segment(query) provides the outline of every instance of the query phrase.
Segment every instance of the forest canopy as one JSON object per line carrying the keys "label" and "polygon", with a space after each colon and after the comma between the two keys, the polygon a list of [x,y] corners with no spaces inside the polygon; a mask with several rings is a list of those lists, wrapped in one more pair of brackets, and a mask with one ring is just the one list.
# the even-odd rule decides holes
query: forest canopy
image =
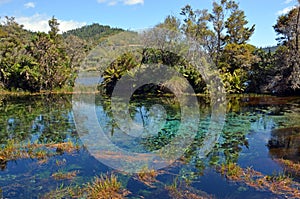
{"label": "forest canopy", "polygon": [[115,34],[124,30],[111,28],[108,26],[102,26],[98,24],[89,25],[82,28],[59,34],[59,24],[57,19],[53,17],[48,23],[50,27],[49,33],[39,32],[32,32],[25,30],[23,26],[17,23],[13,17],[6,17],[4,22],[0,26],[0,88],[8,90],[18,90],[34,92],[47,91],[51,91],[57,89],[61,89],[72,88],[76,75],[77,71],[88,52],[105,36]]}
{"label": "forest canopy", "polygon": [[[195,39],[209,55],[220,74],[224,85],[228,93],[262,93],[285,94],[300,94],[300,9],[299,5],[294,8],[286,14],[279,16],[273,27],[278,36],[278,46],[264,49],[252,45],[248,42],[255,31],[255,24],[249,24],[245,13],[236,1],[221,0],[212,2],[212,10],[200,10],[187,5],[178,12],[181,17],[167,16],[164,21],[155,27],[162,28],[180,32]],[[124,30],[98,24],[89,25],[60,34],[58,21],[54,17],[49,20],[50,31],[47,33],[26,31],[23,26],[17,23],[13,17],[7,17],[0,25],[0,88],[4,90],[18,90],[34,92],[69,88],[73,86],[77,71],[87,54],[96,46],[110,36],[124,31]],[[131,66],[123,65],[113,67],[123,67],[124,71],[129,70]],[[201,92],[205,90],[201,82],[197,91]],[[150,51],[161,54],[170,53],[157,50]],[[106,82],[112,82],[108,78]],[[98,70],[96,68],[87,70]]]}

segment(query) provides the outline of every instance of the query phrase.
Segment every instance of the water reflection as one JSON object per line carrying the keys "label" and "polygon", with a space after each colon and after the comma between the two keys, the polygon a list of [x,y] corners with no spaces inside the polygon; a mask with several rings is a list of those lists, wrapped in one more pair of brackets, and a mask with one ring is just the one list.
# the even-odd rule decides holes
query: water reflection
{"label": "water reflection", "polygon": [[[300,161],[300,98],[251,97],[247,96],[234,96],[229,98],[229,103],[227,109],[226,122],[219,141],[208,155],[204,157],[199,153],[203,146],[204,139],[208,134],[208,128],[211,116],[211,107],[206,97],[198,97],[199,103],[200,120],[197,127],[198,131],[192,144],[185,149],[184,156],[169,167],[162,170],[163,175],[159,176],[157,188],[149,188],[142,186],[129,175],[122,175],[123,183],[132,193],[132,197],[140,197],[151,198],[151,195],[158,195],[163,192],[164,187],[175,182],[188,182],[189,190],[203,191],[222,199],[229,189],[232,197],[240,198],[252,194],[258,197],[271,197],[270,193],[263,192],[236,184],[232,184],[222,177],[215,169],[217,165],[229,162],[237,162],[246,167],[250,166],[268,174],[272,174],[275,168],[283,172],[284,167],[276,164],[275,159],[281,158],[291,160],[296,163]],[[26,143],[58,143],[70,140],[76,142],[80,142],[75,126],[71,101],[72,95],[52,95],[48,96],[0,96],[0,143],[3,148],[10,139]],[[180,104],[171,96],[145,96],[131,100],[129,110],[130,117],[138,124],[153,131],[143,131],[140,136],[135,137],[124,133],[115,122],[110,107],[110,100],[96,95],[96,101],[87,102],[83,103],[83,109],[90,109],[96,105],[97,120],[103,128],[105,135],[111,139],[114,144],[123,149],[135,152],[145,152],[158,150],[172,141],[180,126],[181,118]],[[36,159],[17,160],[1,163],[3,169],[0,173],[0,183],[5,197],[16,198],[25,197],[27,193],[35,199],[40,194],[58,188],[62,182],[66,185],[76,184],[80,185],[91,180],[96,175],[107,172],[109,168],[97,161],[84,148],[78,152],[71,154],[62,154],[49,158],[48,163],[40,164]],[[80,171],[74,181],[57,181],[50,177],[54,172],[61,171]],[[156,103],[164,107],[165,112],[161,111],[159,106],[152,108]],[[62,161],[67,163],[62,166],[57,164]],[[270,166],[271,161],[274,165]]]}
{"label": "water reflection", "polygon": [[71,95],[49,95],[45,96],[23,96],[19,97],[9,96],[1,96],[0,119],[0,143],[5,144],[7,140],[13,139],[19,141],[26,141],[42,143],[49,143],[51,142],[58,143],[74,137],[75,128],[71,112],[72,107],[71,102]]}
{"label": "water reflection", "polygon": [[285,128],[277,129],[273,130],[271,134],[271,138],[268,143],[268,146],[270,150],[270,155],[275,158],[281,158],[291,160],[295,162],[299,162],[300,160],[300,127],[291,127],[289,128]]}

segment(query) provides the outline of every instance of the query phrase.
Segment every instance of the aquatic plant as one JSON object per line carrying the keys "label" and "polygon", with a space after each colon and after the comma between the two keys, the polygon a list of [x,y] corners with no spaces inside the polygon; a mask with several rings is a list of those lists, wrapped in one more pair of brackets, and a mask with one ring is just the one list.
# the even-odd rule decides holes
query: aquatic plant
{"label": "aquatic plant", "polygon": [[[126,197],[130,192],[122,188],[121,183],[117,179],[117,177],[113,174],[101,174],[98,178],[98,176],[91,182],[81,187],[77,185],[70,185],[65,187],[63,184],[55,190],[51,191],[40,197],[40,198],[44,199],[53,198],[77,198],[100,199],[122,199]],[[66,173],[60,172],[56,173],[51,176],[55,178],[68,177],[68,176],[72,177],[77,174],[77,170],[73,172]]]}
{"label": "aquatic plant", "polygon": [[106,175],[101,174],[100,177],[96,177],[93,182],[87,184],[87,188],[86,186],[85,190],[87,197],[87,198],[96,199],[120,199],[125,198],[125,197],[129,192],[123,189],[122,190],[121,184],[117,179],[115,175],[114,174]]}
{"label": "aquatic plant", "polygon": [[71,180],[75,178],[79,172],[80,171],[75,171],[67,172],[59,171],[57,172],[52,174],[51,177],[52,177],[56,180],[64,180],[66,179]]}
{"label": "aquatic plant", "polygon": [[230,163],[226,164],[222,164],[219,170],[222,175],[224,175],[231,180],[240,180],[243,175],[245,174],[242,168],[240,167],[235,163]]}
{"label": "aquatic plant", "polygon": [[152,185],[156,182],[159,182],[156,179],[156,178],[160,173],[160,172],[153,169],[149,169],[146,167],[144,168],[136,175],[136,179],[141,182],[152,188],[156,186]]}
{"label": "aquatic plant", "polygon": [[217,170],[223,175],[230,180],[244,183],[251,187],[253,187],[257,189],[268,190],[275,194],[283,195],[290,198],[300,198],[300,193],[299,186],[300,188],[300,183],[293,181],[290,177],[283,174],[268,176],[270,175],[265,175],[249,167],[245,169],[240,167],[235,163],[230,163],[226,164],[222,164]]}
{"label": "aquatic plant", "polygon": [[300,162],[293,162],[293,161],[281,158],[279,159],[275,159],[276,163],[277,161],[278,163],[283,165],[288,172],[291,172],[296,174],[296,175],[300,174]]}
{"label": "aquatic plant", "polygon": [[65,187],[63,183],[61,186],[56,189],[51,191],[47,193],[42,196],[41,196],[38,198],[45,199],[50,199],[48,198],[54,199],[71,198],[83,198],[80,196],[83,196],[83,189],[81,187],[77,186],[70,186],[72,185]]}
{"label": "aquatic plant", "polygon": [[171,185],[165,186],[165,189],[169,192],[169,196],[174,199],[213,199],[214,197],[202,191],[196,189],[192,187],[184,181],[179,180],[179,179],[180,178],[176,177]]}
{"label": "aquatic plant", "polygon": [[54,144],[54,143],[43,144],[29,143],[25,144],[14,140],[8,140],[6,144],[0,149],[0,162],[5,169],[5,166],[6,162],[13,160],[30,158],[39,160],[39,163],[45,163],[49,157],[56,156],[54,155],[59,155],[65,152],[70,153],[79,149],[80,147],[79,145],[75,145],[70,141],[62,143],[58,143]]}

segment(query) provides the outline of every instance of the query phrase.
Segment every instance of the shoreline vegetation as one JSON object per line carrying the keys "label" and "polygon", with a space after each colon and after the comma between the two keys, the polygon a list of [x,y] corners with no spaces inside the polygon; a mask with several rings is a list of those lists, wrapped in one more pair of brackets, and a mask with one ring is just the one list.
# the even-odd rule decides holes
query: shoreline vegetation
{"label": "shoreline vegetation", "polygon": [[[0,24],[0,90],[10,91],[14,93],[19,90],[32,93],[48,91],[61,92],[56,90],[72,88],[78,72],[80,69],[88,71],[99,71],[100,67],[107,67],[104,72],[102,86],[98,89],[103,89],[104,93],[109,94],[115,84],[123,75],[144,64],[163,64],[172,67],[189,81],[196,93],[205,93],[210,85],[206,85],[204,79],[196,67],[180,56],[163,48],[145,48],[137,55],[127,52],[115,58],[115,60],[107,66],[89,66],[83,69],[81,64],[93,49],[99,44],[107,42],[110,37],[124,32],[135,34],[129,31],[96,24],[89,25],[60,34],[58,20],[54,17],[48,21],[50,29],[49,33],[28,31],[12,17],[6,17]],[[166,17],[163,23],[157,24],[154,28],[169,30],[179,33],[198,42],[201,47],[211,60],[212,64],[219,74],[227,93],[265,93],[277,95],[300,95],[300,89],[300,9],[299,5],[286,14],[279,16],[273,27],[278,36],[278,46],[263,48],[255,47],[248,42],[255,31],[255,24],[249,24],[246,18],[246,13],[239,8],[239,3],[227,0],[213,2],[211,10],[199,10],[187,5],[180,10],[181,19],[171,15]],[[184,82],[174,79],[167,84],[173,84],[177,90],[184,88]],[[145,32],[144,36],[148,36],[150,40],[158,40],[167,43],[162,34],[160,38],[153,38]],[[205,74],[205,76],[214,77],[213,71],[212,74]]]}

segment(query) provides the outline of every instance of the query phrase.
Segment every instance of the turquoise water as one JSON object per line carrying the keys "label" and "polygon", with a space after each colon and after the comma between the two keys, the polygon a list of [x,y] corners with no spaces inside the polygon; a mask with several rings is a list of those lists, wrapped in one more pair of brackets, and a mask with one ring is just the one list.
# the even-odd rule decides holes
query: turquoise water
{"label": "turquoise water", "polygon": [[[300,97],[242,96],[228,96],[227,112],[225,118],[225,124],[217,142],[208,155],[202,157],[199,153],[205,144],[204,140],[207,135],[212,113],[209,99],[198,97],[199,107],[199,122],[194,124],[198,130],[192,143],[186,147],[181,158],[164,168],[160,170],[155,182],[150,186],[138,180],[134,174],[128,174],[114,170],[94,157],[82,139],[81,133],[76,130],[71,95],[62,95],[12,96],[2,95],[0,99],[0,143],[4,148],[8,140],[15,140],[22,143],[57,143],[70,141],[79,145],[79,149],[72,152],[56,153],[43,162],[35,158],[26,158],[7,161],[0,160],[1,169],[0,174],[0,185],[2,198],[39,198],[48,192],[70,186],[82,186],[91,181],[102,173],[115,173],[121,182],[123,187],[130,191],[128,198],[175,198],[165,187],[176,184],[177,188],[199,196],[217,198],[285,198],[285,194],[277,194],[265,189],[257,189],[249,186],[245,183],[231,180],[222,175],[218,170],[218,166],[224,163],[233,162],[244,168],[250,167],[264,175],[277,175],[285,172],[296,182],[300,181],[299,172],[290,171],[282,164],[276,160],[283,159],[297,163],[300,159]],[[95,108],[98,122],[102,128],[105,135],[110,138],[113,144],[127,151],[138,153],[149,153],[160,149],[168,145],[177,136],[182,120],[182,114],[179,101],[169,96],[156,96],[138,97],[130,101],[129,112],[131,119],[141,126],[148,130],[142,132],[137,136],[131,136],[123,132],[113,115],[109,100],[96,95],[95,104],[84,104]],[[70,172],[77,171],[76,177],[70,180],[55,180],[51,174],[58,172]],[[157,104],[156,109],[150,109]],[[120,111],[123,105],[119,105]]]}

